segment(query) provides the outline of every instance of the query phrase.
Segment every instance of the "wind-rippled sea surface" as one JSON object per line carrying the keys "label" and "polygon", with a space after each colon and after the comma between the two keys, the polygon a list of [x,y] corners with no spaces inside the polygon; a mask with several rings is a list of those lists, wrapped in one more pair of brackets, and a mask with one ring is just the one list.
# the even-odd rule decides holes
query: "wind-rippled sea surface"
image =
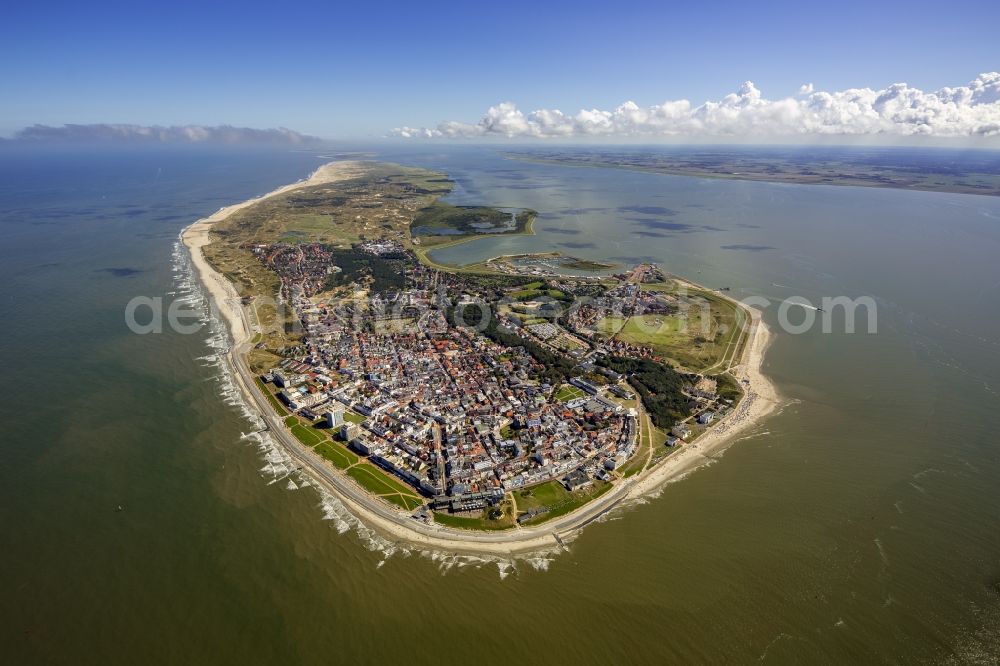
{"label": "wind-rippled sea surface", "polygon": [[[871,296],[878,305],[877,334],[844,334],[842,316],[797,336],[780,331],[777,305],[764,311],[777,336],[764,364],[787,404],[711,464],[584,531],[567,549],[513,561],[424,552],[386,541],[359,524],[261,435],[218,360],[229,340],[207,309],[176,236],[185,225],[220,208],[301,178],[337,152],[167,149],[0,152],[0,265],[5,387],[0,475],[0,653],[9,664],[496,662],[995,663],[1000,656],[1000,415],[1000,201],[991,197],[682,178],[626,171],[521,163],[480,148],[374,148],[370,156],[446,170],[457,182],[450,201],[538,209],[535,237],[492,238],[439,251],[435,258],[460,263],[513,252],[547,250],[624,263],[653,259],[667,270],[742,298]],[[137,295],[184,301],[205,314],[198,334],[133,335],[125,326],[124,304]]]}

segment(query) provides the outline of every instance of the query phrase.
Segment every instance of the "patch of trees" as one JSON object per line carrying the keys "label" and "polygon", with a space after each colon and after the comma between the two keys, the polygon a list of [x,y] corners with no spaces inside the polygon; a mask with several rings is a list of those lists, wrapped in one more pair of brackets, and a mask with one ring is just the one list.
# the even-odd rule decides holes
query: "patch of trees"
{"label": "patch of trees", "polygon": [[293,208],[335,208],[340,207],[349,203],[349,198],[342,196],[333,196],[325,194],[318,196],[288,196],[285,201],[288,207]]}
{"label": "patch of trees", "polygon": [[485,288],[492,289],[502,289],[529,284],[538,281],[533,277],[529,276],[494,274],[474,274],[473,273],[456,275],[463,283],[469,287]]}
{"label": "patch of trees", "polygon": [[[461,306],[447,308],[445,315],[450,325],[457,327],[471,327],[479,329],[488,338],[505,347],[523,347],[542,367],[536,378],[554,385],[564,381],[574,373],[576,362],[557,353],[531,339],[522,337],[510,329],[500,325],[497,319],[486,309],[474,306],[468,307]],[[484,329],[481,325],[483,316],[490,318]]]}
{"label": "patch of trees", "polygon": [[604,296],[608,290],[605,286],[599,284],[586,283],[577,285],[574,289],[575,295],[579,298],[585,297],[594,298]]}
{"label": "patch of trees", "polygon": [[492,227],[501,226],[510,221],[512,215],[494,208],[479,206],[455,206],[441,202],[435,202],[419,210],[411,226],[415,228],[425,227],[451,229],[470,234],[480,232],[476,225],[486,225]]}
{"label": "patch of trees", "polygon": [[478,234],[505,227],[513,221],[512,228],[504,233],[522,233],[537,213],[532,210],[523,210],[513,215],[509,212],[486,206],[457,206],[438,201],[420,209],[411,225],[411,229],[419,229],[423,228],[456,230],[464,234]]}
{"label": "patch of trees", "polygon": [[413,265],[411,257],[404,252],[385,254],[378,256],[352,249],[329,248],[332,263],[342,270],[327,276],[325,283],[326,289],[331,289],[358,281],[367,275],[371,280],[371,287],[374,292],[380,292],[404,289],[406,283],[406,271]]}
{"label": "patch of trees", "polygon": [[686,396],[682,392],[684,377],[670,366],[647,359],[638,359],[616,356],[609,356],[598,360],[599,364],[614,371],[628,376],[628,381],[638,392],[648,413],[657,427],[668,429],[681,420],[689,415]]}

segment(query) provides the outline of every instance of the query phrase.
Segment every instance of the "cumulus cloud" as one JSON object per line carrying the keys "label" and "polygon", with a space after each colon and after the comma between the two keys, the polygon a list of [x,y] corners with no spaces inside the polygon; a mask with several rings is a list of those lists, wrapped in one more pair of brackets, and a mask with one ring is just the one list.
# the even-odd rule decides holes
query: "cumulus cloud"
{"label": "cumulus cloud", "polygon": [[900,82],[881,90],[856,88],[835,92],[816,91],[811,83],[801,86],[799,96],[773,100],[765,98],[752,82],[745,82],[738,91],[697,106],[683,99],[642,108],[630,100],[611,110],[583,109],[571,115],[556,109],[542,109],[524,113],[513,102],[504,102],[490,108],[478,123],[444,122],[433,128],[399,127],[390,134],[405,138],[474,138],[495,136],[513,138],[704,136],[709,137],[838,135],[932,136],[954,138],[1000,136],[1000,72],[981,74],[967,85],[927,92]]}
{"label": "cumulus cloud", "polygon": [[230,144],[263,143],[297,144],[313,142],[319,140],[284,128],[270,129],[258,129],[228,126],[205,126],[193,125],[164,127],[123,124],[69,124],[61,126],[36,125],[21,130],[14,135],[14,140],[31,141],[103,141],[126,142],[181,143],[221,143]]}

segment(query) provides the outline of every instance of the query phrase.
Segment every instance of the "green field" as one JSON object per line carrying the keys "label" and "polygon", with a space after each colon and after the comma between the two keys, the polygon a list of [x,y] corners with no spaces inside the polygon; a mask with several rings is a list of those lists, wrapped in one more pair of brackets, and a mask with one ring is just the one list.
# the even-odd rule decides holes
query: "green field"
{"label": "green field", "polygon": [[423,500],[410,488],[371,464],[363,462],[357,462],[346,468],[346,473],[360,485],[368,491],[394,504],[407,511],[411,511],[423,504]]}
{"label": "green field", "polygon": [[654,314],[640,315],[629,318],[617,334],[617,338],[634,344],[655,347],[672,348],[691,340],[695,332],[700,332],[702,319],[699,312],[692,311],[687,318]]}
{"label": "green field", "polygon": [[308,447],[312,447],[326,439],[325,434],[317,431],[312,425],[307,423],[299,417],[295,415],[289,415],[284,420],[284,424],[301,443]]}
{"label": "green field", "polygon": [[626,479],[642,471],[645,467],[649,459],[645,448],[639,448],[635,456],[618,470],[622,477]]}
{"label": "green field", "polygon": [[526,288],[521,290],[515,291],[509,294],[514,300],[523,301],[534,299],[544,292],[536,288]]}
{"label": "green field", "polygon": [[595,331],[600,334],[610,338],[615,336],[622,328],[628,319],[618,316],[608,316],[599,320],[595,326]]}
{"label": "green field", "polygon": [[474,530],[498,531],[512,528],[517,522],[512,514],[510,502],[506,501],[501,504],[504,514],[500,520],[492,520],[488,518],[487,513],[490,509],[484,510],[482,515],[478,517],[461,516],[440,512],[434,512],[433,517],[435,522],[452,528]]}
{"label": "green field", "polygon": [[329,214],[290,214],[286,217],[288,228],[278,239],[284,242],[295,242],[302,239],[306,240],[326,234],[334,227],[333,217]]}
{"label": "green field", "polygon": [[322,441],[313,449],[320,455],[339,469],[346,472],[351,478],[369,492],[388,501],[405,510],[411,511],[419,507],[424,501],[415,491],[378,468],[366,462],[362,462],[360,457],[340,443],[329,441]]}
{"label": "green field", "polygon": [[531,508],[552,507],[569,500],[571,495],[558,480],[551,480],[534,487],[517,491],[515,495],[519,511],[523,512]]}
{"label": "green field", "polygon": [[414,491],[402,483],[391,477],[381,470],[368,463],[361,463],[350,468],[347,473],[361,485],[372,493],[379,495],[393,493],[401,493],[413,495]]}
{"label": "green field", "polygon": [[562,402],[567,402],[586,395],[582,390],[575,386],[568,384],[564,384],[557,389],[554,396],[555,400]]}
{"label": "green field", "polygon": [[423,500],[415,496],[409,495],[397,494],[395,495],[388,495],[384,496],[385,499],[408,511],[412,511],[421,506],[424,502]]}
{"label": "green field", "polygon": [[540,524],[557,517],[565,515],[599,497],[612,488],[612,483],[596,481],[589,488],[577,490],[570,492],[557,480],[552,480],[525,490],[517,491],[516,498],[519,513],[523,513],[532,508],[548,507],[548,511],[524,523],[528,525]]}
{"label": "green field", "polygon": [[358,463],[358,456],[339,443],[327,441],[319,443],[315,448],[316,452],[340,469],[345,470],[349,467]]}
{"label": "green field", "polygon": [[602,319],[594,326],[597,333],[635,345],[649,347],[654,352],[677,364],[695,371],[706,372],[725,370],[738,354],[742,339],[741,331],[746,314],[731,302],[712,292],[689,290],[685,297],[687,307],[679,314],[646,314],[626,318],[611,316]]}
{"label": "green field", "polygon": [[324,437],[313,429],[300,423],[291,427],[291,433],[301,442],[306,446],[312,447],[324,440]]}
{"label": "green field", "polygon": [[558,300],[565,300],[569,299],[566,293],[560,290],[554,289],[548,289],[530,288],[526,287],[523,289],[512,292],[508,295],[514,300],[523,302],[537,299],[543,296]]}
{"label": "green field", "polygon": [[359,424],[363,423],[367,419],[362,415],[352,411],[346,411],[343,415],[344,419],[349,422]]}

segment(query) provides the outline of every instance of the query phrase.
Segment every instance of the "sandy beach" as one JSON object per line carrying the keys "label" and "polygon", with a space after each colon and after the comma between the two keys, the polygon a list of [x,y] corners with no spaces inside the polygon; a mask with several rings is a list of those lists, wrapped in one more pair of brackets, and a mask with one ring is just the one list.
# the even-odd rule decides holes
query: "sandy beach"
{"label": "sandy beach", "polygon": [[208,293],[211,303],[224,318],[229,329],[234,346],[241,344],[250,338],[251,334],[240,312],[240,297],[233,285],[209,265],[202,252],[202,248],[210,243],[209,233],[213,225],[244,209],[264,200],[304,187],[323,184],[347,178],[360,172],[361,167],[357,162],[330,162],[320,167],[304,180],[278,188],[264,195],[236,204],[222,208],[210,216],[197,221],[182,231],[181,240],[189,250],[197,273]]}
{"label": "sandy beach", "polygon": [[739,304],[748,314],[751,328],[749,338],[733,373],[741,383],[745,396],[735,410],[692,443],[684,446],[651,469],[618,484],[605,495],[573,512],[536,527],[518,527],[500,533],[460,530],[420,522],[367,493],[310,449],[306,449],[290,436],[256,387],[243,359],[253,332],[234,286],[212,268],[203,255],[202,248],[210,242],[209,233],[214,224],[259,201],[303,187],[336,181],[359,173],[363,166],[355,162],[334,162],[321,167],[307,179],[275,190],[263,196],[223,208],[206,218],[197,221],[182,232],[181,239],[190,252],[193,264],[213,307],[221,314],[232,336],[233,345],[226,356],[236,381],[248,404],[253,405],[291,457],[299,463],[365,525],[392,540],[434,550],[508,556],[562,547],[579,530],[629,500],[652,494],[667,482],[687,474],[710,461],[712,456],[731,444],[736,436],[757,424],[778,406],[779,400],[774,386],[760,370],[772,336],[756,311]]}
{"label": "sandy beach", "polygon": [[641,475],[632,490],[633,496],[641,496],[655,491],[666,482],[686,474],[709,462],[711,456],[720,452],[733,443],[738,435],[756,425],[779,406],[780,401],[774,385],[761,371],[766,351],[773,339],[770,329],[761,321],[759,311],[744,307],[751,318],[751,332],[740,362],[732,371],[741,384],[745,394],[743,399],[732,412],[691,443],[683,447],[657,466]]}

